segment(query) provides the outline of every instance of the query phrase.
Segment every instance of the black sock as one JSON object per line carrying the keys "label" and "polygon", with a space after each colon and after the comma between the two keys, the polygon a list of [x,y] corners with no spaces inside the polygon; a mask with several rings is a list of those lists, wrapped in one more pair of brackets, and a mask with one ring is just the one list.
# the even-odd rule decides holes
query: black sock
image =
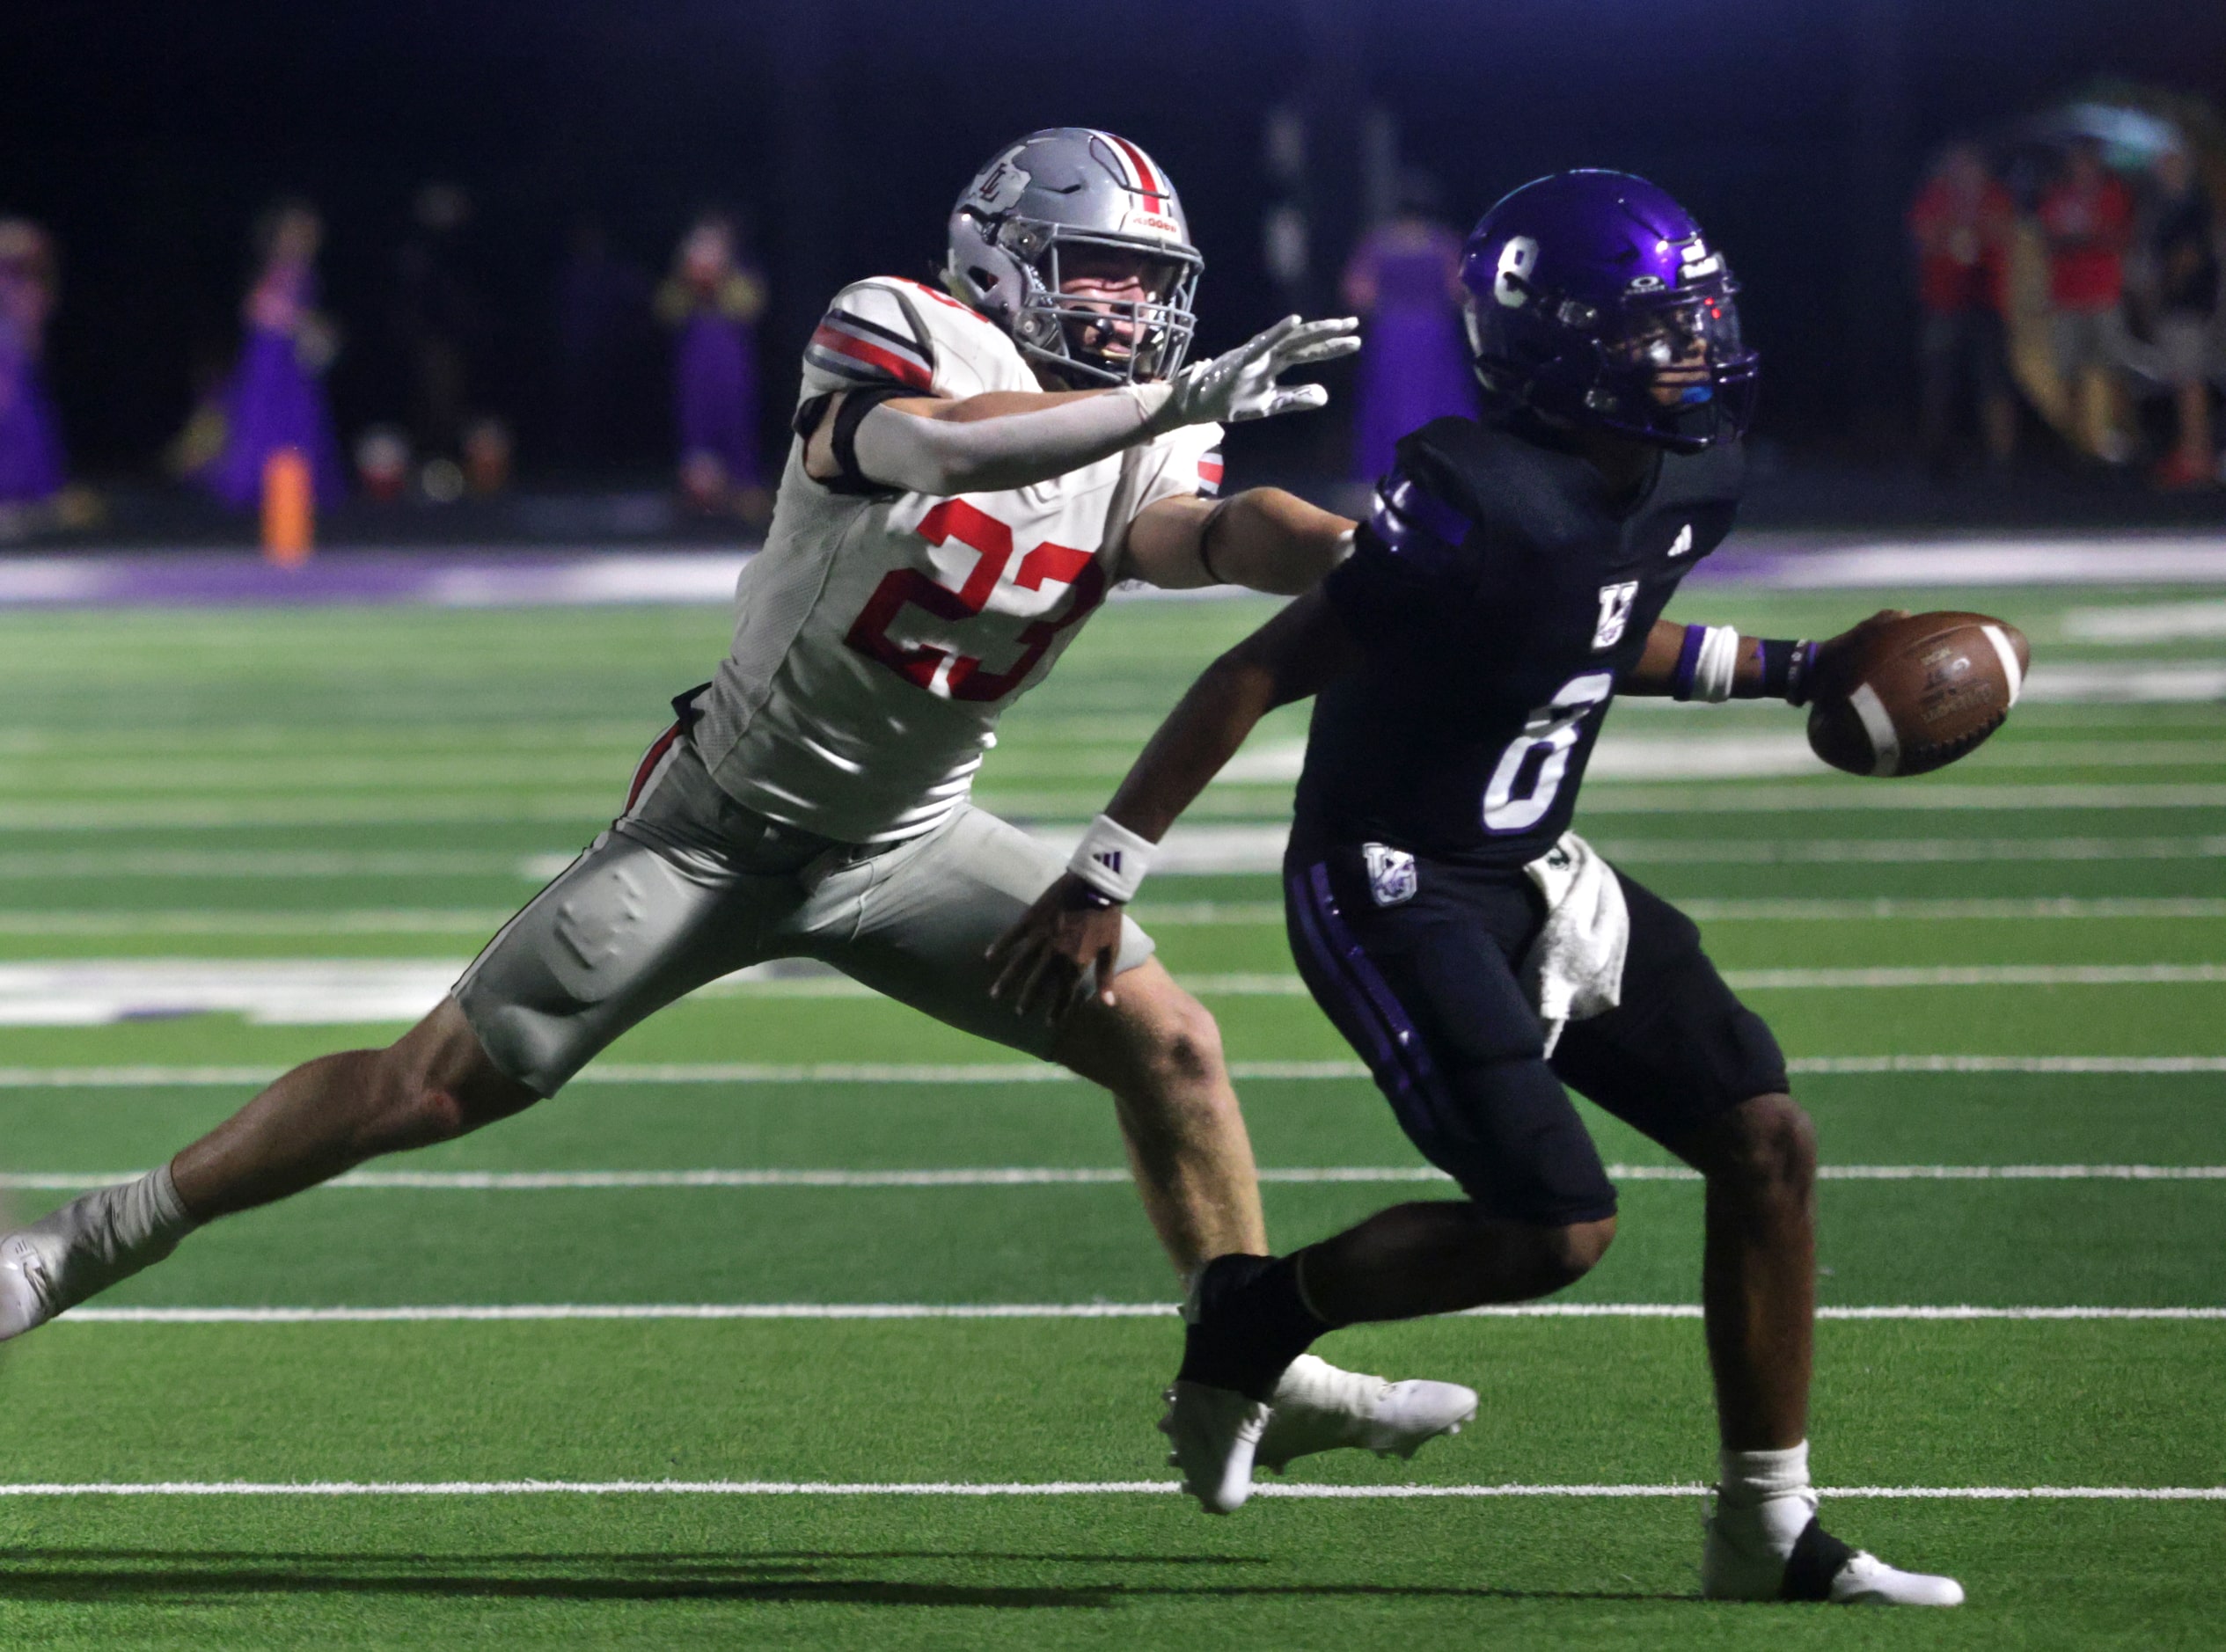
{"label": "black sock", "polygon": [[1177,1379],[1233,1390],[1265,1403],[1285,1369],[1316,1339],[1332,1327],[1308,1310],[1300,1291],[1295,1254],[1278,1258],[1231,1254],[1214,1259],[1198,1276],[1193,1319],[1186,1328],[1185,1352]]}

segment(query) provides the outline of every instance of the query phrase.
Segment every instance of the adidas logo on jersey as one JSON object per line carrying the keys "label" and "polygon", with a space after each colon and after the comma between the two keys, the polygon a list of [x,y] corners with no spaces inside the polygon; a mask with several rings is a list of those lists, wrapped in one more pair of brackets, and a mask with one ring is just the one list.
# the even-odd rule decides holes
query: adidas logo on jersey
{"label": "adidas logo on jersey", "polygon": [[1637,581],[1602,586],[1599,590],[1600,616],[1592,647],[1596,652],[1612,647],[1621,641],[1626,632],[1639,588]]}

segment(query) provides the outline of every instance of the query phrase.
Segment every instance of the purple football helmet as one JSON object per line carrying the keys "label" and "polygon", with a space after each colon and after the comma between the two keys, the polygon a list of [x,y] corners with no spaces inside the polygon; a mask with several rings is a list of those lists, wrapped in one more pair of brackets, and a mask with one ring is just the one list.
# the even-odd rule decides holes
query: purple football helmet
{"label": "purple football helmet", "polygon": [[1709,247],[1693,218],[1660,188],[1630,173],[1582,169],[1548,176],[1513,190],[1486,212],[1466,241],[1461,277],[1468,291],[1465,318],[1475,369],[1489,398],[1502,407],[1528,411],[1552,423],[1603,430],[1679,451],[1694,452],[1744,432],[1752,415],[1759,357],[1742,340],[1734,295],[1739,290],[1721,252]]}

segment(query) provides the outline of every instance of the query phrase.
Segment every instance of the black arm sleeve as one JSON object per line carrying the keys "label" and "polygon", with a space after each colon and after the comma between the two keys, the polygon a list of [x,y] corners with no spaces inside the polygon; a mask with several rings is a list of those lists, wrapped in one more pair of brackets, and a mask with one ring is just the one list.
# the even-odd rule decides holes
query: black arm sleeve
{"label": "black arm sleeve", "polygon": [[791,429],[808,442],[824,419],[827,405],[838,394],[842,398],[831,431],[831,448],[838,469],[837,476],[820,484],[838,494],[888,497],[904,491],[869,479],[860,471],[854,449],[859,425],[874,408],[889,400],[919,397],[920,391],[899,384],[883,384],[831,392],[807,400],[799,406]]}

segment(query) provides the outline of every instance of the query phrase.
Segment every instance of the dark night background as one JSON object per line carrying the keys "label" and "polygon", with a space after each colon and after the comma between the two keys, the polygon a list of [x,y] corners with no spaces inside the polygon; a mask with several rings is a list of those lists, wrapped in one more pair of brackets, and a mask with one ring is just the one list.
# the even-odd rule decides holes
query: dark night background
{"label": "dark night background", "polygon": [[[1366,105],[1393,112],[1403,160],[1441,182],[1448,216],[1468,221],[1505,188],[1557,166],[1603,164],[1646,172],[1688,201],[1746,281],[1748,327],[1766,353],[1764,435],[1819,450],[1895,428],[1909,379],[1901,211],[1929,149],[1949,135],[1994,130],[2107,74],[2226,100],[2226,5],[2206,0],[1126,0],[1080,8],[982,0],[963,8],[869,0],[657,0],[629,6],[566,1],[161,7],[17,0],[0,24],[0,206],[50,225],[64,260],[50,369],[79,465],[103,474],[145,472],[187,415],[197,364],[221,363],[234,342],[253,216],[282,191],[309,196],[326,215],[326,296],[348,346],[330,381],[343,433],[398,411],[381,321],[413,190],[433,178],[464,184],[477,201],[468,258],[489,317],[477,400],[516,426],[524,469],[546,467],[552,285],[573,222],[591,211],[626,257],[659,274],[690,213],[712,201],[744,214],[773,281],[766,399],[778,418],[795,347],[825,296],[851,276],[919,271],[940,255],[944,211],[970,172],[1001,141],[1043,124],[1100,124],[1137,137],[1172,172],[1207,258],[1201,346],[1223,349],[1282,311],[1260,252],[1265,112],[1294,101],[1314,117],[1313,209],[1326,240],[1347,238],[1358,220],[1357,134]],[[619,413],[610,462],[662,464],[670,442],[663,386],[649,369]]]}

